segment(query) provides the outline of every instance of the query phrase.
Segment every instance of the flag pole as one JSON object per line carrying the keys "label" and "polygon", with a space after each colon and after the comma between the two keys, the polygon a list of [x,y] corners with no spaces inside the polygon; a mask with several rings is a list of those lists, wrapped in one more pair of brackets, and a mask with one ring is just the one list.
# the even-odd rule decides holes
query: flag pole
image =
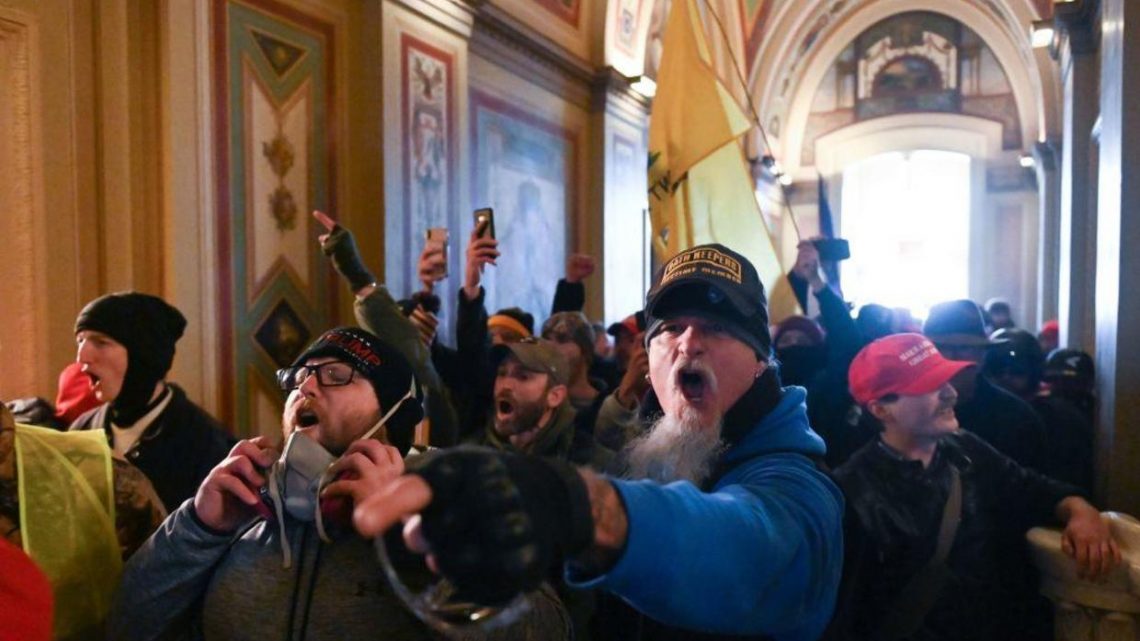
{"label": "flag pole", "polygon": [[[711,15],[726,46],[727,52],[738,80],[743,88],[752,120],[759,132],[765,149],[770,153],[772,149],[769,140],[752,99],[751,93],[738,60],[734,54],[724,26],[719,16],[711,4],[710,0],[701,0]],[[777,179],[784,206],[788,213],[798,240],[803,240],[795,213],[792,206],[786,186]]]}

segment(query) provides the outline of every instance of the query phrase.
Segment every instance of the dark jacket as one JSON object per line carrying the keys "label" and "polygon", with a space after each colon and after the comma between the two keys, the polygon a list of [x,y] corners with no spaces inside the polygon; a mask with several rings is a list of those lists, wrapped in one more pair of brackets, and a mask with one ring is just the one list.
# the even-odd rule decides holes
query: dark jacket
{"label": "dark jacket", "polygon": [[[142,471],[150,481],[167,510],[173,509],[195,494],[199,486],[211,469],[225,458],[236,441],[220,423],[203,409],[188,399],[184,391],[175,384],[165,383],[172,396],[170,402],[126,454],[127,460]],[[104,429],[110,443],[113,439],[108,409],[110,404],[104,404],[78,417],[69,430]]]}
{"label": "dark jacket", "polygon": [[[853,453],[877,435],[879,428],[877,421],[868,413],[863,411],[850,395],[848,387],[848,370],[853,359],[866,343],[842,298],[831,287],[826,287],[815,295],[820,305],[821,314],[820,321],[826,332],[827,364],[808,387],[808,414],[810,423],[827,444],[826,463],[833,469],[845,462]],[[789,280],[796,283],[789,274]]]}
{"label": "dark jacket", "polygon": [[1065,497],[1079,493],[1076,488],[1043,476],[1014,462],[968,431],[944,436],[928,468],[914,460],[907,460],[877,439],[864,446],[834,474],[848,501],[848,530],[844,593],[836,612],[831,639],[871,639],[900,590],[932,558],[950,485],[950,465],[959,469],[962,487],[961,522],[946,562],[949,574],[914,640],[976,640],[1034,639],[1033,626],[1048,628],[1048,606],[1032,590],[1033,579],[1023,535],[1030,526],[1053,523],[1055,506]]}
{"label": "dark jacket", "polygon": [[1045,440],[1045,426],[1031,406],[1021,399],[991,383],[986,376],[978,374],[974,396],[966,400],[959,400],[954,412],[962,428],[979,436],[996,449],[1020,464],[1043,472]]}
{"label": "dark jacket", "polygon": [[493,403],[493,385],[495,373],[490,362],[490,344],[487,326],[488,316],[484,305],[485,291],[480,287],[479,296],[469,301],[461,288],[458,294],[456,336],[456,357],[459,367],[449,382],[460,419],[459,440],[467,442],[479,436],[481,427],[487,425],[490,418],[490,409]]}
{"label": "dark jacket", "polygon": [[1094,485],[1093,462],[1093,425],[1082,411],[1066,398],[1055,396],[1036,396],[1030,403],[1042,420],[1046,430],[1045,445],[1041,471],[1051,477],[1072,484],[1087,493],[1091,493]]}
{"label": "dark jacket", "polygon": [[377,285],[367,297],[354,301],[354,314],[360,326],[383,339],[401,353],[412,367],[417,381],[424,391],[424,412],[430,423],[430,444],[434,446],[448,446],[456,443],[459,430],[456,414],[450,394],[433,365],[431,351],[420,338],[418,330],[403,314],[400,308],[385,287]]}
{"label": "dark jacket", "polygon": [[554,296],[552,302],[551,314],[567,311],[582,311],[585,303],[585,287],[582,282],[573,283],[561,278],[557,284]]}
{"label": "dark jacket", "polygon": [[[569,403],[565,402],[555,410],[548,425],[539,434],[531,447],[524,454],[553,458],[600,471],[606,470],[614,457],[613,452],[581,434],[575,428],[576,413]],[[511,443],[496,432],[490,420],[481,436],[468,440],[473,444],[489,446],[503,451],[520,452]]]}

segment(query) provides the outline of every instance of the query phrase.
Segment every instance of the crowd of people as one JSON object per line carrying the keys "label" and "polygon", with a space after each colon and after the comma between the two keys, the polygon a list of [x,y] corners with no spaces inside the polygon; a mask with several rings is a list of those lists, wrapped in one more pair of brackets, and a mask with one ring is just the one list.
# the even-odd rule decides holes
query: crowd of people
{"label": "crowd of people", "polygon": [[[160,297],[132,292],[105,295],[84,306],[75,321],[76,362],[62,373],[56,402],[19,398],[0,412],[0,581],[1,639],[386,639],[655,640],[659,639],[898,640],[1050,638],[1051,615],[1036,586],[1023,535],[1033,525],[1056,524],[1081,576],[1099,580],[1120,564],[1120,551],[1091,499],[1094,400],[1091,358],[1056,345],[1056,326],[1036,335],[1014,327],[1008,303],[961,300],[935,305],[922,325],[905,311],[867,303],[854,314],[810,241],[802,243],[789,280],[803,307],[820,313],[769,322],[765,284],[747,258],[720,244],[700,245],[674,255],[656,272],[642,309],[605,328],[582,314],[594,259],[573,254],[545,320],[514,306],[488,314],[480,278],[501,257],[498,241],[476,228],[468,240],[452,348],[439,340],[437,285],[445,253],[427,245],[418,261],[422,289],[399,301],[367,268],[348,229],[315,211],[325,231],[316,241],[355,297],[356,325],[328,329],[277,375],[284,399],[281,436],[239,440],[167,378],[186,319]],[[409,586],[440,586],[443,576],[450,592],[427,606],[408,595]]]}

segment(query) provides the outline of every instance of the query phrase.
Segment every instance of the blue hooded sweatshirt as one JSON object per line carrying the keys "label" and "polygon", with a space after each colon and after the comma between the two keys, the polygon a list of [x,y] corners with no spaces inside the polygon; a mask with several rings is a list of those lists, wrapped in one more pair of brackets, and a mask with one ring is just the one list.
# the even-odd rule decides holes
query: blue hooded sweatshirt
{"label": "blue hooded sweatshirt", "polygon": [[725,454],[721,465],[729,470],[707,493],[686,480],[663,485],[650,481],[612,480],[625,505],[629,522],[627,545],[616,563],[607,574],[582,580],[568,573],[570,585],[585,588],[601,588],[619,595],[640,612],[666,625],[708,633],[769,636],[780,641],[810,641],[818,638],[832,615],[842,567],[842,493],[809,457],[822,457],[826,449],[822,440],[808,425],[804,389],[788,386],[777,406]]}

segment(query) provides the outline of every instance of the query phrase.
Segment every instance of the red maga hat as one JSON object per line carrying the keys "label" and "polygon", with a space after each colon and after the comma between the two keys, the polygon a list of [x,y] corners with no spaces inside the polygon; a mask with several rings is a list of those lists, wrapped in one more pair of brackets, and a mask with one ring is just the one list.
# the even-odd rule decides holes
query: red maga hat
{"label": "red maga hat", "polygon": [[919,395],[930,393],[938,389],[960,371],[975,364],[965,361],[954,361],[944,358],[929,339],[919,334],[906,333],[891,335],[877,340],[864,347],[855,357],[850,366],[848,377],[850,391],[855,400],[862,405],[890,394]]}

